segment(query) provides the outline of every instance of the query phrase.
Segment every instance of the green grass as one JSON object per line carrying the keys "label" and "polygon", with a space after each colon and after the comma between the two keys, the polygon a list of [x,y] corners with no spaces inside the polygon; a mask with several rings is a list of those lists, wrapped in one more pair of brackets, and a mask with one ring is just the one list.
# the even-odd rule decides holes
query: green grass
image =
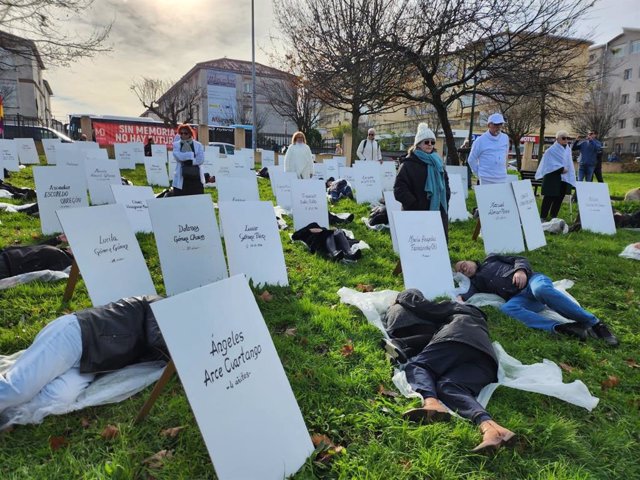
{"label": "green grass", "polygon": [[[571,292],[586,307],[608,322],[623,342],[616,351],[597,341],[580,342],[528,329],[494,309],[487,309],[492,337],[523,363],[539,362],[544,358],[575,367],[564,375],[565,381],[582,380],[601,401],[592,413],[553,398],[506,388],[497,389],[488,407],[497,421],[518,433],[518,446],[489,457],[469,453],[481,436],[471,423],[457,419],[449,424],[415,426],[401,420],[400,413],[417,402],[400,397],[389,397],[378,392],[381,385],[392,392],[391,369],[378,345],[380,335],[356,309],[339,303],[337,289],[367,284],[379,289],[402,289],[402,279],[390,274],[397,262],[388,233],[368,231],[358,219],[347,227],[372,247],[357,264],[339,265],[309,254],[302,245],[290,243],[288,231],[281,234],[291,286],[271,289],[273,302],[258,301],[311,434],[324,434],[344,449],[323,462],[311,458],[294,478],[299,479],[598,479],[640,479],[640,371],[630,360],[640,361],[640,277],[637,263],[617,256],[627,244],[640,241],[638,232],[620,231],[612,237],[580,232],[562,236],[547,235],[548,246],[527,254],[535,268],[555,279],[568,278],[577,282]],[[122,403],[44,419],[43,425],[19,427],[0,436],[0,479],[194,479],[215,478],[215,473],[181,385],[175,377],[160,397],[147,420],[138,427],[131,423],[149,393],[149,389]],[[0,292],[0,353],[7,354],[27,346],[44,324],[61,313],[91,306],[82,280],[69,306],[60,304],[65,282],[26,285]],[[38,220],[19,214],[0,213],[1,247],[18,243],[34,243],[40,239]],[[450,225],[450,260],[484,257],[483,243],[470,241],[474,221]],[[158,291],[164,291],[153,235],[137,235]],[[612,196],[640,185],[640,174],[606,174]],[[150,468],[142,461],[164,448],[174,452],[161,468]],[[367,208],[344,199],[332,210],[353,212],[356,219],[367,215]],[[8,180],[17,185],[33,185],[30,167]],[[108,423],[119,427],[120,435],[111,441],[99,436]],[[137,185],[144,184],[144,169],[122,172]],[[175,426],[185,427],[175,439],[161,436],[160,431]],[[260,180],[261,199],[273,199],[268,181]],[[618,386],[602,391],[601,384],[611,375],[620,379]],[[67,445],[54,451],[50,446],[50,437],[64,437]],[[268,432],[254,432],[260,441],[269,442]],[[354,353],[344,356],[341,347],[352,344]],[[560,215],[570,221],[568,207],[563,205]],[[467,204],[474,205],[473,193]]]}

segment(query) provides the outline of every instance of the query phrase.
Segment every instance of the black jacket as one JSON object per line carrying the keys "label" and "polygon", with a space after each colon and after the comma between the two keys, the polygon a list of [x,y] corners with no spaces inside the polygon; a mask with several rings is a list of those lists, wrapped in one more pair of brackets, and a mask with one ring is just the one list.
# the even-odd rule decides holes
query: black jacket
{"label": "black jacket", "polygon": [[[427,165],[422,161],[413,153],[412,153],[402,160],[394,185],[394,196],[402,205],[403,210],[418,211],[425,211],[430,210],[430,198],[424,190],[429,169]],[[446,198],[448,203],[451,195],[448,176],[445,168],[444,173],[444,179],[446,191]]]}
{"label": "black jacket", "polygon": [[476,273],[471,279],[471,284],[468,292],[460,296],[466,300],[476,293],[489,293],[496,294],[506,300],[508,300],[522,291],[513,284],[513,276],[517,270],[524,270],[528,279],[532,276],[533,272],[527,258],[515,256],[489,255],[478,267]]}
{"label": "black jacket", "polygon": [[6,263],[9,272],[11,276],[42,270],[55,270],[60,271],[64,270],[71,265],[73,261],[73,257],[64,250],[48,245],[33,245],[31,246],[24,246],[8,247],[1,251],[0,256]]}
{"label": "black jacket", "polygon": [[395,304],[391,306],[387,312],[385,319],[387,331],[392,338],[403,340],[402,331],[418,331],[415,327],[419,326],[421,334],[425,336],[422,348],[430,344],[449,342],[464,343],[490,356],[497,366],[498,362],[490,340],[486,316],[478,307],[447,301],[437,303],[427,300],[418,289],[409,289],[399,293]]}
{"label": "black jacket", "polygon": [[156,360],[169,360],[169,353],[150,306],[152,302],[162,298],[157,296],[145,296],[125,298],[103,306],[87,309],[76,313],[81,330],[82,342],[82,354],[80,366],[81,373],[93,373],[117,370],[132,364]]}

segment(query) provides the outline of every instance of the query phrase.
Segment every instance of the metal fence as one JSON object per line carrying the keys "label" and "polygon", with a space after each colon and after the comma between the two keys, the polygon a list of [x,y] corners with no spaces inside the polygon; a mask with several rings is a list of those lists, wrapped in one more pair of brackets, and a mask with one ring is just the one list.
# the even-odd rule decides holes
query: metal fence
{"label": "metal fence", "polygon": [[5,115],[4,120],[5,125],[15,125],[20,133],[20,127],[30,127],[43,126],[51,128],[61,133],[66,134],[63,123],[55,119],[51,119],[50,121],[40,119],[36,117],[30,117],[18,114],[12,115]]}
{"label": "metal fence", "polygon": [[[282,152],[284,147],[288,147],[291,142],[291,135],[278,133],[259,133],[258,135],[257,148]],[[341,142],[337,139],[322,139],[319,144],[309,143],[310,148],[314,154],[326,153],[327,154],[334,154],[336,145]]]}

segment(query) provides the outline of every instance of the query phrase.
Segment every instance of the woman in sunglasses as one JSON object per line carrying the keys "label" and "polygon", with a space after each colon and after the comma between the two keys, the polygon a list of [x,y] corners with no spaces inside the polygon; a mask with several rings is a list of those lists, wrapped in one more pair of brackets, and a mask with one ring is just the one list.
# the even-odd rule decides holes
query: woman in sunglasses
{"label": "woman in sunglasses", "polygon": [[396,200],[400,202],[403,210],[425,210],[440,211],[445,234],[448,242],[448,204],[450,196],[448,177],[442,160],[435,150],[435,142],[436,136],[426,123],[419,123],[413,146],[409,148],[407,157],[401,163],[394,185],[394,193]]}
{"label": "woman in sunglasses", "polygon": [[177,131],[180,138],[173,143],[173,155],[176,161],[176,166],[172,186],[172,196],[192,195],[204,193],[204,177],[200,167],[204,161],[204,148],[201,143],[193,139],[193,130],[188,124],[183,124],[178,127]]}
{"label": "woman in sunglasses", "polygon": [[541,207],[541,220],[547,221],[550,213],[551,218],[556,218],[560,209],[565,195],[571,193],[571,186],[575,187],[575,168],[572,160],[571,149],[569,145],[569,137],[567,131],[558,131],[556,135],[556,142],[550,147],[546,151],[543,155],[535,175],[536,180],[542,178],[542,190],[543,199]]}

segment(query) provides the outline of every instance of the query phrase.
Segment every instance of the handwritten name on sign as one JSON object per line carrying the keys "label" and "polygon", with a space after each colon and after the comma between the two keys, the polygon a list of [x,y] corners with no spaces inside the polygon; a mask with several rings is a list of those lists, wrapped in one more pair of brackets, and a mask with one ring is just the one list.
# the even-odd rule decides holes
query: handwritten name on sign
{"label": "handwritten name on sign", "polygon": [[203,382],[206,387],[222,382],[226,382],[225,389],[228,390],[232,389],[251,377],[252,373],[250,369],[252,364],[256,362],[262,352],[262,348],[261,344],[257,344],[249,346],[245,343],[245,337],[243,331],[234,332],[233,329],[226,337],[222,338],[216,337],[213,333],[211,336],[211,349],[209,353],[212,359],[212,365],[204,369],[204,378]]}
{"label": "handwritten name on sign", "polygon": [[600,198],[592,196],[588,196],[586,201],[585,203],[585,207],[590,211],[595,212],[599,212],[606,208],[607,207],[606,203],[601,200]]}
{"label": "handwritten name on sign", "polygon": [[300,204],[303,205],[304,209],[308,211],[315,211],[319,209],[319,203],[318,198],[316,194],[302,193],[300,199]]}
{"label": "handwritten name on sign", "polygon": [[106,255],[106,257],[110,263],[116,263],[124,260],[124,257],[120,256],[129,250],[129,244],[120,242],[117,236],[112,233],[103,236],[99,234],[98,241],[99,245],[93,249],[93,252],[96,257],[102,257]]}
{"label": "handwritten name on sign", "polygon": [[259,227],[255,226],[245,225],[244,231],[239,234],[240,243],[246,247],[244,248],[253,248],[262,247],[265,240],[266,242],[266,234],[260,232]]}
{"label": "handwritten name on sign", "polygon": [[496,220],[501,220],[506,219],[510,212],[510,209],[506,208],[504,202],[492,202],[490,203],[490,207],[488,211],[488,215],[494,216]]}
{"label": "handwritten name on sign", "polygon": [[421,256],[427,258],[431,256],[432,252],[438,250],[438,243],[436,237],[433,235],[429,236],[425,235],[409,235],[409,243],[411,251],[416,252],[420,252]]}
{"label": "handwritten name on sign", "polygon": [[203,247],[203,244],[206,240],[206,235],[200,232],[200,225],[190,225],[186,223],[183,225],[178,225],[177,233],[173,237],[173,242],[182,249],[187,250],[196,250]]}

